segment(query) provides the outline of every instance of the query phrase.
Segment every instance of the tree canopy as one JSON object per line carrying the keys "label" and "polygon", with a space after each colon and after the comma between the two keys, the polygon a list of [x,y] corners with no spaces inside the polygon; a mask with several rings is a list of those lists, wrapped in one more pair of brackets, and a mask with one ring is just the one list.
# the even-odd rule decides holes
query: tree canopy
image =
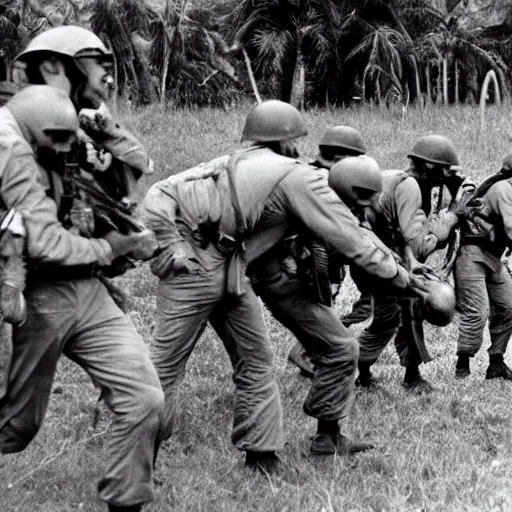
{"label": "tree canopy", "polygon": [[507,93],[511,83],[510,60],[512,56],[512,1],[469,0],[220,0],[211,3],[201,0],[0,0],[0,80],[8,80],[10,63],[16,54],[33,36],[46,29],[63,24],[77,24],[93,29],[114,52],[117,92],[137,103],[161,102],[166,105],[226,105],[250,93],[248,67],[263,97],[277,97],[301,106],[347,103],[355,99],[382,102],[445,102],[472,101],[478,97],[484,76],[490,69],[495,71],[503,93]]}

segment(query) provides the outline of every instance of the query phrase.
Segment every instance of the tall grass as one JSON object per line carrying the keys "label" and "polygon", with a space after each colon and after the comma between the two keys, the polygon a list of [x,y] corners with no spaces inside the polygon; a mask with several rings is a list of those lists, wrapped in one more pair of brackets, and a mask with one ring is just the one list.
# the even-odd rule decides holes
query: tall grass
{"label": "tall grass", "polygon": [[[393,347],[387,347],[374,370],[381,384],[373,391],[358,391],[353,414],[343,427],[352,435],[375,439],[379,447],[352,459],[339,458],[313,461],[304,456],[316,423],[301,412],[309,383],[285,362],[293,336],[266,314],[274,349],[278,379],[282,395],[287,443],[282,457],[309,477],[301,487],[285,483],[278,486],[264,478],[249,476],[243,468],[243,457],[230,444],[233,393],[230,364],[218,339],[208,329],[192,355],[182,389],[181,404],[174,435],[163,448],[156,472],[157,500],[147,511],[210,512],[260,511],[413,512],[503,512],[512,510],[511,383],[484,380],[487,357],[484,347],[474,360],[471,377],[461,382],[454,379],[456,324],[441,329],[426,327],[427,342],[434,359],[422,371],[439,389],[434,395],[421,397],[408,394],[400,385],[403,374]],[[101,511],[105,507],[96,499],[96,482],[101,473],[108,414],[102,409],[94,427],[97,392],[79,368],[63,358],[60,364],[45,424],[39,435],[23,453],[0,458],[0,512]],[[361,130],[371,153],[386,168],[404,168],[407,153],[417,137],[427,133],[441,133],[453,139],[469,175],[477,180],[497,168],[510,147],[508,107],[488,109],[487,132],[478,137],[479,117],[477,107],[433,108],[423,111],[410,109],[405,120],[385,110],[362,108],[328,111],[315,110],[305,113],[311,135],[300,143],[303,157],[314,157],[316,142],[327,126],[346,123]],[[142,189],[161,178],[236,148],[248,107],[235,110],[187,110],[163,112],[156,105],[144,110],[126,110],[121,113],[126,124],[137,132],[151,152],[156,164],[156,174],[143,179]],[[154,307],[155,281],[144,264],[120,280],[131,296],[132,318],[146,340],[151,336]],[[349,281],[335,307],[339,313],[347,311],[357,292]]]}

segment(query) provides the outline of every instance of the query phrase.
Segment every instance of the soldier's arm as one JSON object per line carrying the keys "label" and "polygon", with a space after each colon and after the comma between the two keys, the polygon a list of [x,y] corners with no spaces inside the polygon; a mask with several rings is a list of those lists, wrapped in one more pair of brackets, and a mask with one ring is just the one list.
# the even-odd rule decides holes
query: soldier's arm
{"label": "soldier's arm", "polygon": [[102,266],[112,263],[113,255],[111,247],[107,241],[100,239],[89,239],[73,234],[66,230],[58,220],[56,203],[46,195],[46,191],[38,178],[39,172],[32,154],[28,152],[15,157],[11,156],[5,163],[1,182],[1,196],[7,208],[14,208],[22,214],[25,222],[27,233],[27,250],[29,258],[38,262],[65,265],[81,265],[97,263]]}
{"label": "soldier's arm", "polygon": [[438,238],[433,234],[429,232],[427,218],[422,208],[422,202],[421,191],[418,184],[414,178],[407,178],[400,183],[396,188],[394,197],[397,217],[400,231],[405,242],[412,250],[415,257],[420,261],[424,261],[436,248],[439,242]]}
{"label": "soldier's arm", "polygon": [[165,193],[155,184],[148,191],[141,205],[141,212],[145,225],[154,232],[159,245],[160,251],[158,255],[151,260],[151,269],[153,273],[159,277],[163,278],[173,269],[177,271],[186,271],[189,259],[195,257],[192,253],[190,245],[180,232],[176,223],[177,217],[177,202],[170,191],[172,187],[167,189],[169,193]]}
{"label": "soldier's arm", "polygon": [[503,224],[503,229],[510,243],[512,243],[512,183],[508,180],[503,180],[493,185],[493,186],[489,191],[485,199],[493,212],[501,217]]}
{"label": "soldier's arm", "polygon": [[385,279],[394,279],[399,272],[403,273],[390,251],[386,248],[377,246],[360,227],[357,220],[332,189],[328,187],[326,173],[307,170],[290,173],[279,185],[284,194],[289,210],[297,217],[317,236],[338,253],[346,258],[352,263],[360,267],[368,274]]}

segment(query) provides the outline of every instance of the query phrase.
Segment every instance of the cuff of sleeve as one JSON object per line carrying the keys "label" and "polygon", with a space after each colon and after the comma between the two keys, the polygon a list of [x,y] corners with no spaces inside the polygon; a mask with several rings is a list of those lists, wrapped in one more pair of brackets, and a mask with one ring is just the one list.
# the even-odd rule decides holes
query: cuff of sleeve
{"label": "cuff of sleeve", "polygon": [[101,266],[108,266],[113,262],[114,256],[112,248],[106,240],[102,239],[98,239],[94,240],[97,242],[99,248],[98,253],[98,264]]}

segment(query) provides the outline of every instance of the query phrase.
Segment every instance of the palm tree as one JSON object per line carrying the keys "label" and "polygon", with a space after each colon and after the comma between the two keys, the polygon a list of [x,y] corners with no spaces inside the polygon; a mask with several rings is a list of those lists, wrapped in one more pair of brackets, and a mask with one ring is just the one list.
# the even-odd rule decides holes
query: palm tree
{"label": "palm tree", "polygon": [[195,8],[190,0],[178,0],[172,3],[167,0],[162,14],[150,24],[153,41],[151,55],[153,70],[159,78],[160,99],[163,104],[168,98],[167,90],[172,91],[170,99],[176,104],[184,103],[207,104],[217,103],[222,104],[230,98],[233,88],[238,82],[236,70],[227,57],[229,48],[220,31],[214,13],[211,9]]}
{"label": "palm tree", "polygon": [[[455,9],[459,3],[455,0],[442,2],[441,8],[433,8],[430,0],[402,0],[402,15],[406,29],[414,36],[416,49],[425,72],[427,91],[431,89],[431,70],[437,71],[438,97],[442,97],[445,104],[449,101],[478,97],[480,85],[487,71],[493,69],[499,78],[502,88],[506,90],[508,67],[498,53],[488,48],[479,33],[468,31],[463,24],[464,11]],[[449,87],[449,81],[454,85]]]}
{"label": "palm tree", "polygon": [[114,55],[116,86],[118,93],[128,92],[132,100],[137,103],[148,103],[156,99],[156,92],[151,79],[148,51],[151,42],[147,42],[143,39],[149,32],[150,23],[159,16],[143,2],[136,0],[96,0],[90,22],[92,31],[101,37],[109,47]]}
{"label": "palm tree", "polygon": [[337,74],[339,63],[336,51],[342,12],[336,1],[308,0],[244,0],[239,3],[232,17],[237,28],[235,39],[235,46],[244,46],[253,63],[256,77],[267,83],[267,92],[271,95],[299,106],[303,106],[307,80],[311,80],[317,85],[324,84],[323,89],[327,90],[328,84]]}

